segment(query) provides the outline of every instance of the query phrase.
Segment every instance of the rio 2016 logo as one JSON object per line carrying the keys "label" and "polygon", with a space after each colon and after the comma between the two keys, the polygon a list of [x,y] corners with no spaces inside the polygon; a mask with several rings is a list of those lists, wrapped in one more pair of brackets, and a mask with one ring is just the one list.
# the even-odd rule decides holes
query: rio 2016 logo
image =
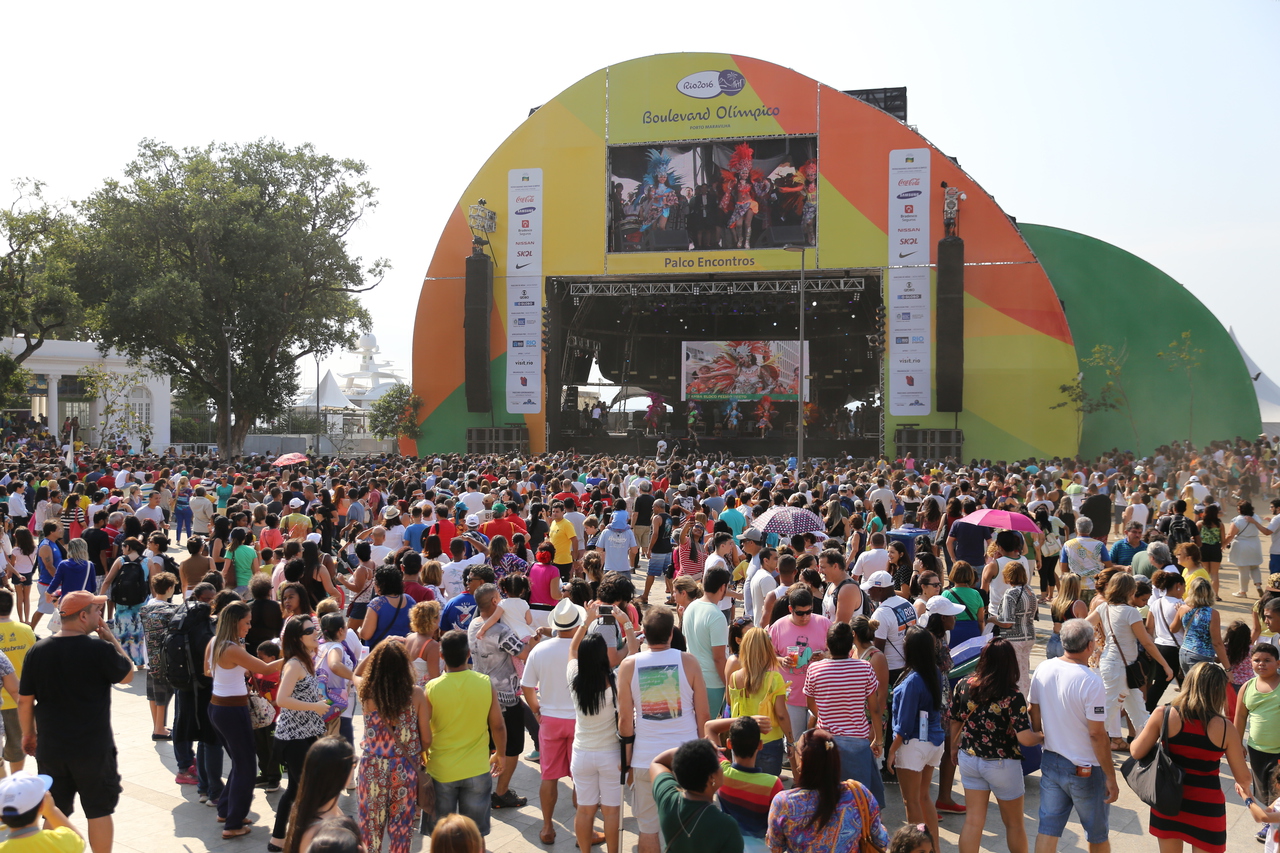
{"label": "rio 2016 logo", "polygon": [[698,99],[709,99],[724,95],[732,97],[740,93],[745,87],[745,78],[740,72],[730,69],[720,71],[700,71],[686,76],[677,83],[677,89],[681,94]]}

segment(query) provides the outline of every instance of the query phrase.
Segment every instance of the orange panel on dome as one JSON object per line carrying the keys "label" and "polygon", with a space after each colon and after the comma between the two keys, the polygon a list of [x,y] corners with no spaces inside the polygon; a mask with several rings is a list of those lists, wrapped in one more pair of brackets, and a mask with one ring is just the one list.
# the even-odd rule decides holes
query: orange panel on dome
{"label": "orange panel on dome", "polygon": [[775,64],[748,57],[733,55],[734,61],[762,102],[769,104],[785,106],[775,119],[788,135],[815,133],[818,127],[818,82],[789,69],[783,68]]}

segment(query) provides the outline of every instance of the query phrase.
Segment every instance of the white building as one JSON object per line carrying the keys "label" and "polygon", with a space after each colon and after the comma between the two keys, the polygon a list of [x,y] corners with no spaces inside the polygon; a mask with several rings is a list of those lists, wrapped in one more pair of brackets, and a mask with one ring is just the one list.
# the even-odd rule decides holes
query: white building
{"label": "white building", "polygon": [[[93,342],[46,340],[21,366],[35,374],[31,389],[30,411],[38,419],[46,419],[51,430],[60,428],[65,419],[78,418],[81,428],[80,438],[91,445],[97,444],[102,405],[101,400],[89,397],[78,375],[83,367],[91,365],[122,375],[132,375],[137,369],[126,357],[111,349],[104,357]],[[161,452],[170,445],[171,409],[171,383],[169,377],[147,373],[141,382],[127,389],[127,403],[139,419],[151,425],[150,448]],[[7,336],[0,343],[11,355],[23,351],[23,341]],[[141,448],[141,435],[127,435],[134,448]]]}

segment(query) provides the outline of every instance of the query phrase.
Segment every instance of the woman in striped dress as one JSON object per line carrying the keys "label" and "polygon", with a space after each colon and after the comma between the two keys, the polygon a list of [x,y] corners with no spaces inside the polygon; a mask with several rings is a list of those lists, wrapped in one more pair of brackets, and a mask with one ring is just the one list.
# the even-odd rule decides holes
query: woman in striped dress
{"label": "woman in striped dress", "polygon": [[1240,798],[1248,797],[1251,776],[1238,733],[1232,722],[1220,714],[1226,699],[1228,681],[1226,672],[1214,663],[1202,662],[1193,666],[1187,674],[1178,697],[1170,704],[1156,709],[1140,734],[1131,744],[1131,753],[1136,759],[1147,755],[1158,743],[1166,715],[1168,719],[1167,746],[1175,763],[1183,769],[1183,800],[1177,815],[1164,815],[1152,807],[1150,817],[1150,833],[1161,840],[1161,853],[1181,850],[1184,843],[1203,853],[1226,853],[1226,820],[1225,799],[1219,778],[1220,762],[1225,752]]}

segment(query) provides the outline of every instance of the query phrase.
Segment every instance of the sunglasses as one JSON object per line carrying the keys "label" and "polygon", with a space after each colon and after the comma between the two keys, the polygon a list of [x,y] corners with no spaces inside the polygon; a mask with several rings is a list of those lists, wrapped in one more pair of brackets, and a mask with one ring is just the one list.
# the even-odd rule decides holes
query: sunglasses
{"label": "sunglasses", "polygon": [[316,630],[315,626],[310,626],[303,629],[302,632],[303,636],[316,634]]}
{"label": "sunglasses", "polygon": [[792,614],[796,616],[809,616],[813,613],[812,608],[808,610],[793,610]]}
{"label": "sunglasses", "polygon": [[939,587],[941,586],[940,582],[925,582],[920,585],[923,587]]}
{"label": "sunglasses", "polygon": [[743,627],[747,625],[753,624],[753,620],[751,617],[743,616],[734,620],[733,625],[739,627]]}

